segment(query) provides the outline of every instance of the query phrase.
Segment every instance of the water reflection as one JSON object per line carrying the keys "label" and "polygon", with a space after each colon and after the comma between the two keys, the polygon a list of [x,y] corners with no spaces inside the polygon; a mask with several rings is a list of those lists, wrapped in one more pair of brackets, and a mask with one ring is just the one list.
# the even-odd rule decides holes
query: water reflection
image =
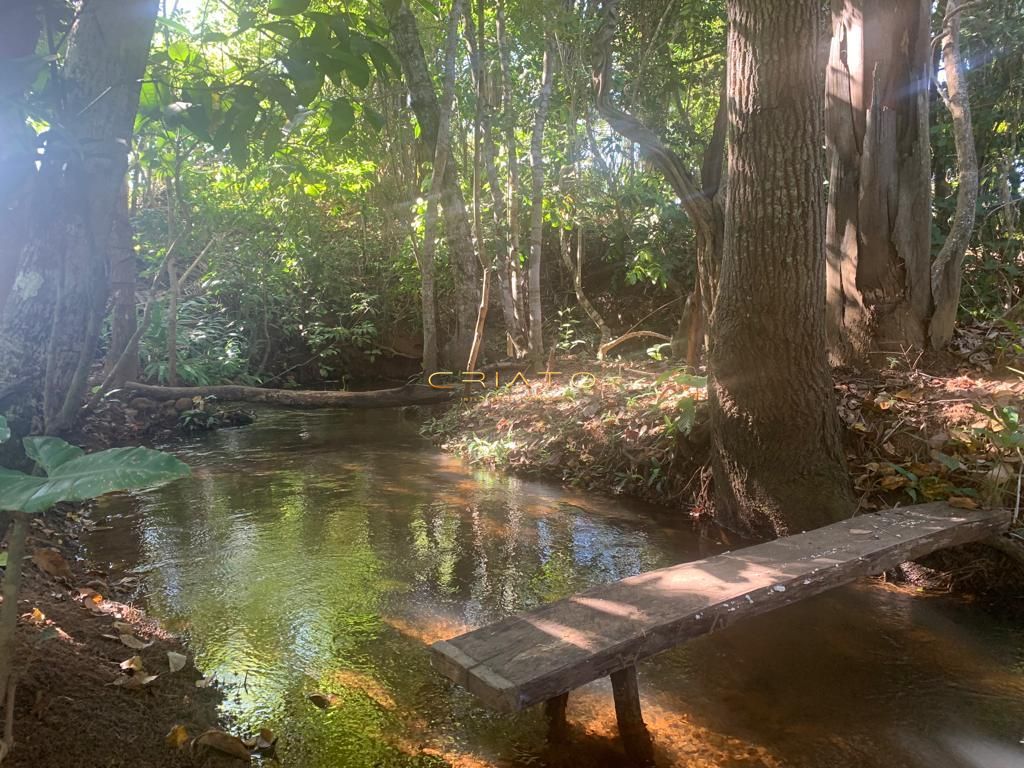
{"label": "water reflection", "polygon": [[[333,766],[499,765],[549,763],[608,765],[619,761],[607,683],[598,681],[574,696],[569,713],[576,724],[577,746],[561,754],[544,753],[539,713],[504,718],[490,714],[429,670],[425,644],[582,589],[696,556],[696,542],[674,519],[644,508],[467,469],[423,442],[399,414],[316,412],[267,413],[254,428],[226,431],[180,451],[196,469],[193,478],[133,499],[109,499],[97,512],[111,528],[91,535],[90,556],[121,569],[145,569],[150,611],[189,635],[199,668],[224,682],[228,695],[224,710],[244,731],[268,725],[281,734],[282,763],[310,768]],[[973,612],[878,589],[843,590],[748,622],[654,659],[641,669],[646,713],[665,764],[704,766],[1001,766],[1006,756],[1023,757],[1018,740],[1024,736],[1024,682],[1020,628],[1003,627]],[[336,694],[336,706],[323,712],[306,701],[312,691]]]}

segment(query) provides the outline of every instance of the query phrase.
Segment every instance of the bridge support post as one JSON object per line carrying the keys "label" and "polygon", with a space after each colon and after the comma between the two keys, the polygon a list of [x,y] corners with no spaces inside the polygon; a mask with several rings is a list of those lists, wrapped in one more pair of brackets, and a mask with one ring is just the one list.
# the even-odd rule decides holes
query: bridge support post
{"label": "bridge support post", "polygon": [[569,692],[560,695],[545,701],[544,706],[548,729],[547,736],[550,744],[560,744],[568,741],[568,726],[566,714]]}
{"label": "bridge support post", "polygon": [[650,766],[654,764],[653,745],[648,731],[642,717],[636,667],[631,666],[611,674],[611,678],[618,727],[627,755],[639,765]]}

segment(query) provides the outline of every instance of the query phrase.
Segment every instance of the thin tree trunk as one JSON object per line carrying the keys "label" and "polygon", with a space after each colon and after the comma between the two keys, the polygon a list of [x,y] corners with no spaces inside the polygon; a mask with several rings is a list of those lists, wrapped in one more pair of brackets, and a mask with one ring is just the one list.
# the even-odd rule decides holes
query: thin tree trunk
{"label": "thin tree trunk", "polygon": [[871,352],[896,352],[923,345],[932,300],[928,274],[930,255],[930,182],[928,125],[929,5],[925,0],[832,0],[833,31],[826,80],[826,127],[830,161],[826,248],[828,271],[827,309],[829,348],[835,363],[861,364]]}
{"label": "thin tree trunk", "polygon": [[[14,643],[19,612],[18,598],[30,524],[29,516],[22,512],[13,512],[13,525],[7,551],[8,558],[3,581],[3,602],[0,606],[0,691],[10,707],[11,701],[5,696],[14,670]],[[11,744],[5,744],[6,749],[10,749]]]}
{"label": "thin tree trunk", "polygon": [[605,0],[601,23],[594,37],[591,53],[591,71],[597,109],[613,129],[628,140],[630,148],[637,145],[652,164],[660,170],[680,200],[680,206],[692,223],[696,234],[698,279],[704,315],[705,336],[710,342],[714,303],[717,294],[718,266],[721,259],[724,222],[720,196],[725,187],[722,175],[727,117],[725,93],[723,89],[713,134],[705,151],[699,179],[687,168],[680,157],[666,145],[657,135],[634,116],[617,106],[612,99],[612,49],[617,27],[618,0]]}
{"label": "thin tree trunk", "polygon": [[572,276],[575,296],[581,307],[599,331],[600,336],[598,347],[601,348],[611,340],[611,330],[600,313],[586,295],[583,284],[584,236],[581,224],[576,222],[576,251],[575,264],[571,252],[571,241],[565,229],[560,229],[560,251],[563,263]]}
{"label": "thin tree trunk", "polygon": [[553,86],[553,63],[554,55],[550,35],[545,41],[541,83],[538,95],[531,145],[531,216],[528,296],[529,300],[529,345],[530,355],[533,360],[539,362],[543,356],[543,341],[541,287],[541,271],[543,236],[544,162],[543,157],[543,139]]}
{"label": "thin tree trunk", "polygon": [[[445,346],[444,357],[448,363],[459,366],[467,359],[475,327],[480,287],[479,262],[472,238],[470,222],[458,177],[458,170],[449,149],[443,160],[444,172],[441,177],[440,202],[445,224],[445,234],[450,260],[455,276],[455,335]],[[405,0],[401,0],[395,7],[390,19],[392,40],[404,74],[412,105],[421,129],[421,137],[435,159],[439,133],[441,110],[420,40],[416,19]]]}
{"label": "thin tree trunk", "polygon": [[449,144],[452,106],[454,99],[455,59],[458,39],[457,30],[464,0],[454,0],[448,21],[445,49],[442,95],[439,107],[438,124],[425,218],[424,242],[420,254],[421,290],[423,321],[423,372],[428,375],[437,371],[438,349],[436,322],[437,312],[435,282],[435,254],[437,234],[437,210],[442,191],[443,182],[451,152]]}
{"label": "thin tree trunk", "polygon": [[929,331],[932,348],[943,348],[952,338],[960,296],[963,262],[975,223],[979,183],[979,171],[971,118],[967,80],[960,51],[961,0],[947,0],[942,36],[942,53],[948,95],[942,96],[950,112],[957,155],[958,173],[957,201],[950,231],[932,267],[931,282],[935,305]]}
{"label": "thin tree trunk", "polygon": [[[136,294],[137,268],[133,234],[128,207],[128,186],[126,178],[115,219],[111,247],[111,281],[112,293],[111,334],[105,369],[108,374],[124,353],[138,325],[138,312]],[[124,373],[125,379],[138,379],[138,358],[130,362]]]}
{"label": "thin tree trunk", "polygon": [[817,52],[822,20],[818,0],[728,0],[729,34],[728,69],[729,124],[728,177],[723,255],[710,358],[711,421],[717,521],[744,534],[781,535],[814,528],[851,514],[853,509],[825,345],[823,223],[821,91]]}
{"label": "thin tree trunk", "polygon": [[523,294],[523,274],[520,258],[521,244],[520,240],[519,173],[518,146],[516,136],[516,115],[512,95],[513,76],[511,71],[509,45],[507,37],[504,0],[498,0],[496,14],[496,32],[502,87],[502,120],[504,128],[507,159],[507,181],[506,192],[507,206],[508,248],[503,270],[513,308],[515,327],[509,331],[510,342],[516,355],[521,356],[526,353],[528,345],[527,317]]}
{"label": "thin tree trunk", "polygon": [[178,385],[177,366],[177,326],[178,302],[180,285],[173,253],[167,260],[166,267],[169,285],[167,320],[167,347],[168,367],[167,371],[168,385],[174,387]]}

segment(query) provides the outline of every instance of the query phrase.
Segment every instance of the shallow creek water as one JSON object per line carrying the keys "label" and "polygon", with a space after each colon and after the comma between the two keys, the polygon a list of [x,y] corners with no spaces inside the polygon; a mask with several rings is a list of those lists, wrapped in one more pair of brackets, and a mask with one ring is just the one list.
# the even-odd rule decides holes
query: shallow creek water
{"label": "shallow creek water", "polygon": [[[430,643],[596,584],[698,557],[698,544],[681,517],[644,506],[468,468],[417,436],[416,425],[393,412],[264,412],[255,426],[219,433],[173,449],[193,467],[193,477],[153,492],[108,499],[95,512],[99,528],[87,537],[88,556],[121,572],[145,573],[148,611],[187,636],[201,672],[216,676],[227,695],[222,709],[238,733],[268,726],[280,735],[279,760],[291,768],[398,766],[625,765],[615,735],[610,685],[600,680],[573,694],[568,705],[575,741],[557,752],[545,751],[541,713],[493,715],[431,671],[426,648]],[[644,709],[662,765],[739,767],[1024,768],[1024,627],[1003,623],[967,605],[860,584],[755,618],[646,661],[639,670]],[[335,707],[319,710],[306,697],[315,692],[336,695]]]}

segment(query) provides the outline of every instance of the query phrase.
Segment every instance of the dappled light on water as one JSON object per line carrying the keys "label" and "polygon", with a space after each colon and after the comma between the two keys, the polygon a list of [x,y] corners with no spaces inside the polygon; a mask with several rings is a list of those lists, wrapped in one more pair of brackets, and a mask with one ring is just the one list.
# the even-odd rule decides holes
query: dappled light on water
{"label": "dappled light on water", "polygon": [[[279,734],[282,764],[298,768],[395,766],[626,765],[615,732],[609,683],[597,680],[570,697],[571,745],[554,749],[545,747],[543,717],[535,710],[508,717],[491,713],[431,670],[426,647],[434,642],[592,586],[697,557],[698,545],[680,517],[636,505],[469,469],[425,443],[398,413],[268,412],[253,428],[223,431],[179,451],[197,470],[191,479],[133,499],[109,499],[95,512],[102,525],[88,540],[90,556],[121,571],[144,572],[149,611],[189,636],[199,669],[218,680],[226,695],[223,709],[237,729],[251,732],[267,725]],[[1024,633],[962,606],[861,586],[833,593],[744,622],[653,659],[639,668],[644,710],[662,765],[931,768],[942,753],[953,768],[1000,768],[1000,755],[1019,755],[1024,726]],[[582,605],[627,621],[636,618],[628,602],[592,601]],[[747,573],[719,573],[725,586]],[[585,627],[573,629],[582,648],[588,643]],[[567,628],[549,626],[542,631],[563,634]]]}

